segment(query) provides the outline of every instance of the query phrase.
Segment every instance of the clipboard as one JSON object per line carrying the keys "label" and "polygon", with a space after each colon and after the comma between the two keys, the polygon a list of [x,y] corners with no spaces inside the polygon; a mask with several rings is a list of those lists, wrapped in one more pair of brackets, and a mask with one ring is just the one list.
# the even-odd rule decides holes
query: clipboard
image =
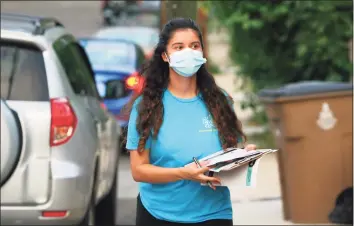
{"label": "clipboard", "polygon": [[[228,186],[255,187],[257,178],[258,166],[261,158],[265,155],[277,151],[273,149],[261,149],[253,151],[246,152],[242,149],[227,149],[226,154],[218,152],[206,157],[201,159],[200,161],[205,160],[210,160],[214,159],[215,164],[207,165],[211,167],[211,168],[207,175],[210,176],[218,176],[221,180],[222,184],[214,186]],[[237,153],[240,150],[244,152]],[[218,159],[219,156],[223,156],[222,157]],[[204,186],[207,184],[200,184]],[[236,152],[234,153],[228,153],[230,152]],[[224,157],[226,156],[230,159]]]}

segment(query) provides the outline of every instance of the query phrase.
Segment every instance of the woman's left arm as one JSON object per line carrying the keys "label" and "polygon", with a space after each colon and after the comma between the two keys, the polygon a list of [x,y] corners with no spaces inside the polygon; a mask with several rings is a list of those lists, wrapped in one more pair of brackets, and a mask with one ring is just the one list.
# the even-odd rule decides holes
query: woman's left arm
{"label": "woman's left arm", "polygon": [[247,144],[245,147],[246,150],[249,151],[256,150],[257,148],[258,147],[254,144]]}

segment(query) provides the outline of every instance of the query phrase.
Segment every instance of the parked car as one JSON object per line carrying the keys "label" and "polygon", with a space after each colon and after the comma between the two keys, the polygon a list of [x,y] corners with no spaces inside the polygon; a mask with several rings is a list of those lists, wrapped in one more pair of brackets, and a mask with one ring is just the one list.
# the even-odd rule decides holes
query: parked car
{"label": "parked car", "polygon": [[143,50],[146,58],[149,59],[152,55],[159,40],[159,29],[150,27],[145,27],[133,26],[135,27],[127,26],[119,26],[113,27],[104,28],[95,33],[93,36],[97,38],[112,39],[117,39],[129,41],[133,42],[140,46]]}
{"label": "parked car", "polygon": [[143,51],[138,45],[124,40],[114,40],[94,38],[81,38],[80,42],[89,58],[90,63],[95,75],[96,86],[103,101],[108,110],[113,114],[122,128],[128,124],[128,116],[121,114],[122,108],[128,103],[129,99],[134,92],[140,92],[142,77],[139,75],[139,71],[145,59]]}
{"label": "parked car", "polygon": [[75,38],[56,19],[50,18],[1,13],[1,208],[1,225],[88,225],[94,222],[98,225],[114,225],[116,212],[117,172],[119,154],[117,150],[120,130],[114,118],[104,107],[95,85],[94,75],[87,56]]}
{"label": "parked car", "polygon": [[[122,112],[122,110],[127,103],[133,93],[139,93],[142,87],[143,79],[139,74],[139,71],[145,59],[143,51],[139,46],[131,42],[124,40],[116,40],[93,38],[82,38],[80,41],[88,56],[95,75],[95,79],[99,94],[103,100],[105,105],[110,112],[114,115],[119,125],[125,133],[129,119],[129,115]],[[120,143],[124,144],[124,135],[121,135]],[[121,151],[125,150],[124,145],[121,145]]]}
{"label": "parked car", "polygon": [[133,0],[125,1],[101,0],[101,10],[103,18],[103,22],[105,26],[110,26],[119,24],[122,21],[126,21],[133,19],[133,17],[143,14],[155,15],[159,17],[160,13],[160,1],[135,1]]}

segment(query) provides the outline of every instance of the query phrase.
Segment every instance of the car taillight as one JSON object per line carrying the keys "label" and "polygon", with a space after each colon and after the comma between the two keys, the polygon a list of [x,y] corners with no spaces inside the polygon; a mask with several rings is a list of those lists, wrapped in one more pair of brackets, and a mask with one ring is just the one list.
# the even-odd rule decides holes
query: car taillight
{"label": "car taillight", "polygon": [[134,90],[138,88],[140,84],[140,77],[138,73],[134,73],[131,75],[125,80],[126,86],[129,89]]}
{"label": "car taillight", "polygon": [[55,98],[50,100],[51,108],[51,117],[50,140],[50,146],[57,146],[66,143],[73,136],[77,123],[77,118],[72,108],[68,99],[66,98]]}

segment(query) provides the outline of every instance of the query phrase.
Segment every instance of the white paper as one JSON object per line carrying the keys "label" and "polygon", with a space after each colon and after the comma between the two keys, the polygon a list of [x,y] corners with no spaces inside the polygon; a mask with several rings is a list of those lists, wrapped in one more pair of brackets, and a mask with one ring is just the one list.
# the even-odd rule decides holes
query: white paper
{"label": "white paper", "polygon": [[[214,186],[220,186],[225,186],[230,187],[228,186],[237,187],[249,187],[253,188],[256,187],[258,170],[260,159],[256,159],[252,167],[249,166],[249,164],[245,164],[231,170],[216,172],[214,172],[213,176],[218,177],[220,178],[221,182],[222,183]],[[207,186],[207,184],[202,183],[201,185],[203,186]]]}
{"label": "white paper", "polygon": [[259,149],[251,151],[248,151],[244,149],[235,148],[229,149],[224,150],[226,151],[220,151],[213,154],[205,157],[199,160],[200,161],[208,160],[209,162],[210,163],[206,166],[211,166],[221,162],[229,161],[235,159],[239,158],[243,158],[251,156],[258,154],[267,154],[278,150],[268,149]]}
{"label": "white paper", "polygon": [[237,161],[230,163],[218,168],[212,168],[211,171],[215,172],[226,171],[231,170],[253,160],[256,160],[263,156],[261,155],[263,154],[257,154],[255,155],[250,157],[246,157]]}
{"label": "white paper", "polygon": [[[213,172],[213,176],[219,177],[221,180],[221,184],[216,186],[251,187],[255,187],[256,185],[258,169],[260,160],[264,155],[277,151],[272,149],[258,149],[253,151],[249,151],[242,149],[227,149],[224,151],[220,151],[199,160],[199,161],[208,160],[209,162],[208,166],[212,166],[218,163],[215,167],[209,170]],[[230,163],[226,163],[226,161],[233,161]],[[207,186],[207,184],[200,184],[204,186]]]}

